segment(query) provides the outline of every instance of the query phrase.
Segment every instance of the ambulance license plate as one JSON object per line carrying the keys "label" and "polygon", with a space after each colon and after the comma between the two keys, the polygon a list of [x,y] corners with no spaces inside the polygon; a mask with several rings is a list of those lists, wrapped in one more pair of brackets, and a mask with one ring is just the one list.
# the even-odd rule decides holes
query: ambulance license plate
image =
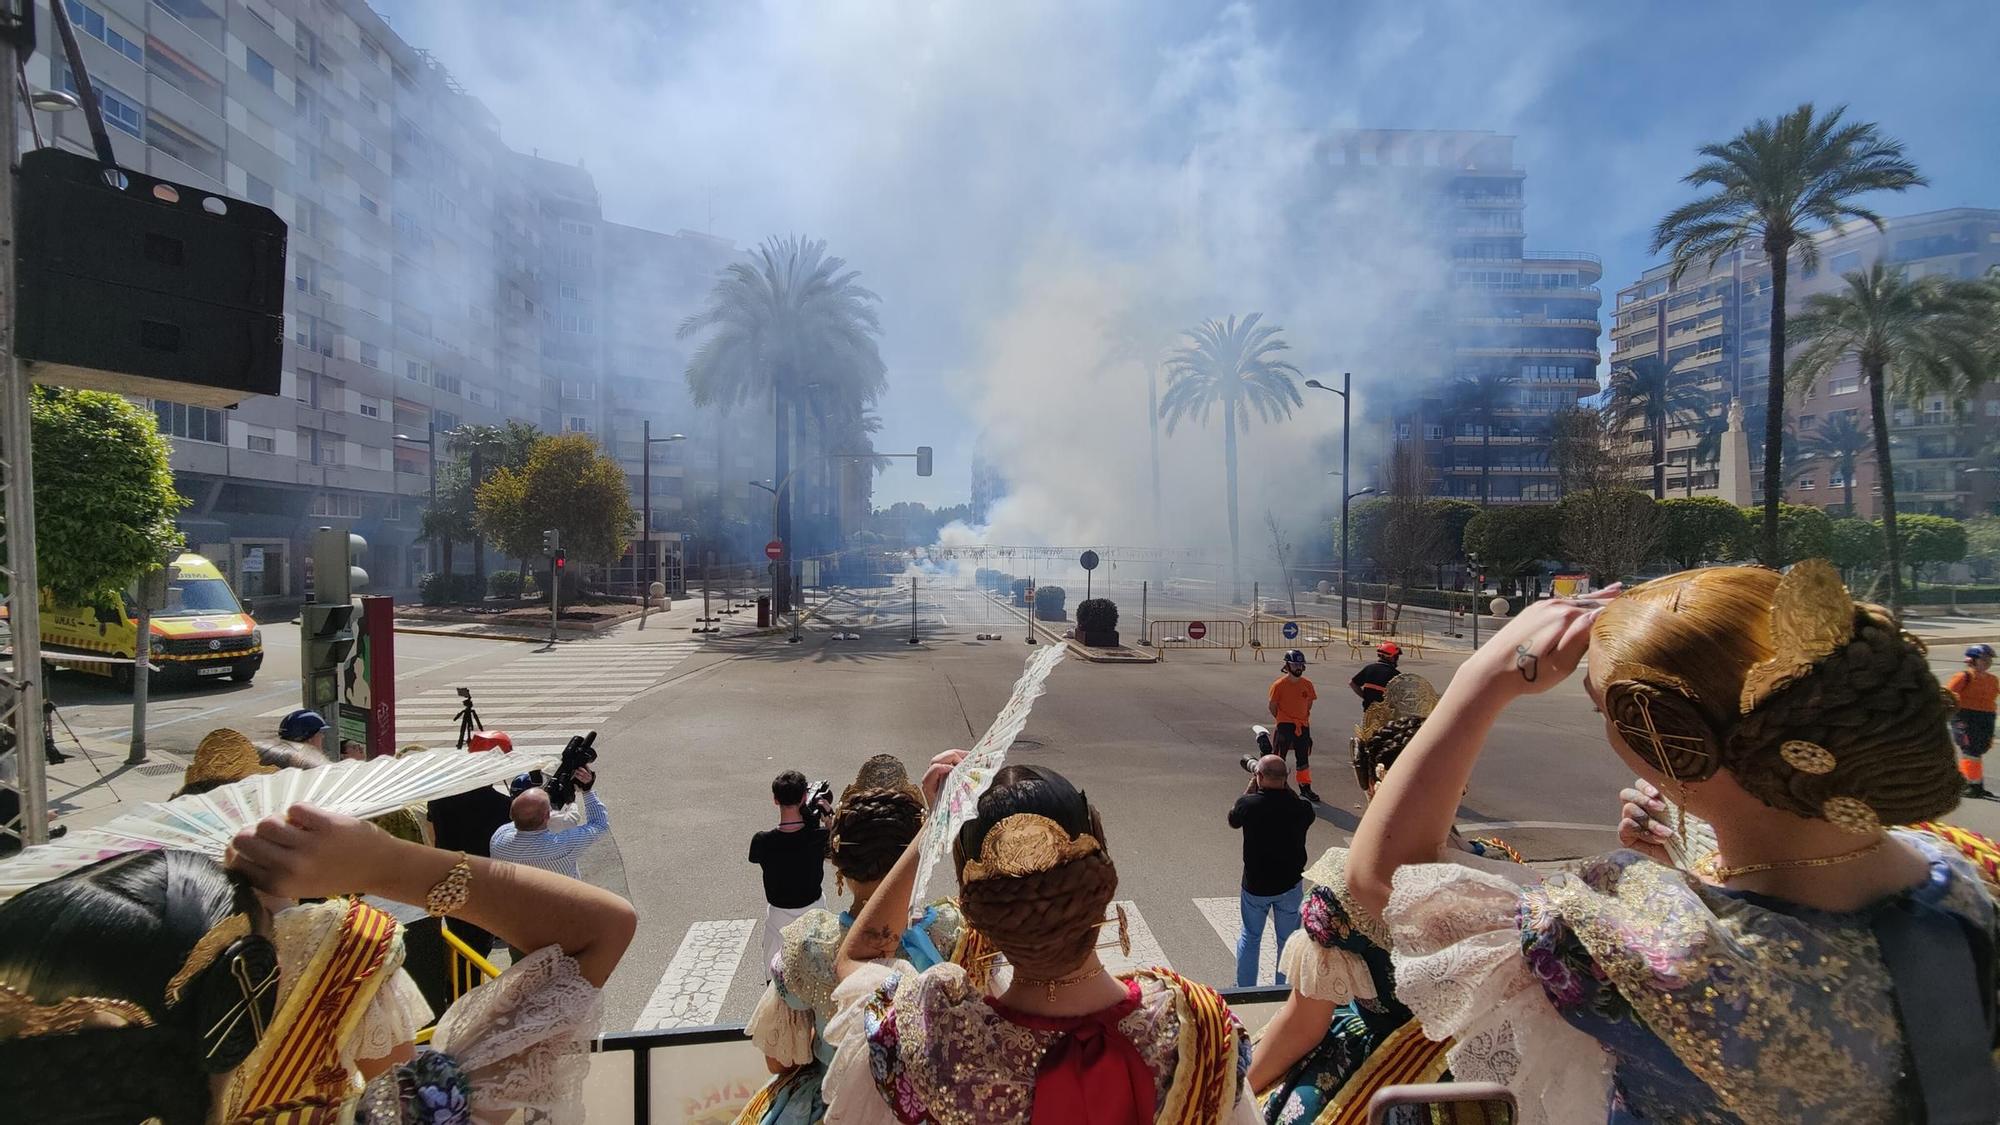
{"label": "ambulance license plate", "polygon": [[201,676],[222,675],[228,674],[233,671],[233,667],[226,665],[219,665],[199,668],[196,673]]}

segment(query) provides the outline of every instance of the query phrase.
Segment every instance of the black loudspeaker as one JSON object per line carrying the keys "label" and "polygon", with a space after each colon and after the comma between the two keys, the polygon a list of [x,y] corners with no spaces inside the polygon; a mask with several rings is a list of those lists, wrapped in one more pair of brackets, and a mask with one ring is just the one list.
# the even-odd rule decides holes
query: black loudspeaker
{"label": "black loudspeaker", "polygon": [[256,394],[278,394],[282,361],[287,226],[268,208],[130,171],[59,149],[42,148],[21,156],[18,184],[16,347],[33,380],[221,408]]}

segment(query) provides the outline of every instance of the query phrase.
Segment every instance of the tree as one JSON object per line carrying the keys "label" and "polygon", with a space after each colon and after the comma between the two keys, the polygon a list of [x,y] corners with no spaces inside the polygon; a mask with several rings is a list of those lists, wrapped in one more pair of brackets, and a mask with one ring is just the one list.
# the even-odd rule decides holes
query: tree
{"label": "tree", "polygon": [[608,564],[624,553],[635,518],[624,472],[617,462],[605,455],[587,434],[570,433],[544,437],[535,444],[524,467],[518,470],[502,466],[477,489],[480,528],[505,552],[523,558],[540,551],[543,530],[559,530],[566,555],[579,561]]}
{"label": "tree", "polygon": [[[856,411],[873,403],[887,385],[877,343],[880,332],[876,294],[858,284],[858,271],[847,270],[844,259],[824,256],[824,241],[770,238],[745,261],[729,264],[709,295],[707,307],[684,320],[677,331],[681,339],[708,333],[688,363],[686,374],[693,405],[729,407],[768,396],[773,406],[778,539],[791,542],[791,448],[794,426],[791,414],[801,393],[814,384]],[[782,569],[774,585],[774,612],[789,610],[791,594]]]}
{"label": "tree", "polygon": [[183,545],[173,517],[188,504],[174,488],[169,442],[158,433],[155,414],[114,394],[35,385],[30,397],[38,581],[59,601],[72,604],[117,605],[126,587]]}
{"label": "tree", "polygon": [[1740,545],[1751,526],[1742,509],[1718,497],[1666,499],[1658,504],[1660,521],[1658,549],[1660,556],[1679,569],[1690,569],[1711,561],[1727,558]]}
{"label": "tree", "polygon": [[1844,105],[1822,116],[1808,102],[1774,120],[1760,119],[1727,142],[1700,146],[1701,160],[1683,182],[1714,190],[1670,212],[1654,227],[1650,251],[1671,250],[1673,283],[1698,261],[1711,268],[1726,254],[1743,248],[1763,252],[1771,267],[1770,365],[1765,407],[1765,468],[1760,559],[1775,566],[1779,555],[1787,344],[1786,308],[1790,257],[1796,249],[1803,267],[1816,267],[1819,255],[1812,231],[1855,218],[1883,228],[1882,218],[1857,201],[1871,192],[1904,190],[1927,182],[1904,156],[1902,146],[1868,122],[1843,123]]}
{"label": "tree", "polygon": [[1589,488],[1610,475],[1616,466],[1603,413],[1594,409],[1579,407],[1562,407],[1553,412],[1549,458],[1558,475],[1558,490],[1561,495]]}
{"label": "tree", "polygon": [[1880,566],[1885,555],[1881,526],[1875,522],[1849,517],[1832,521],[1829,559],[1841,572],[1845,581],[1851,571],[1858,568],[1874,568]]}
{"label": "tree", "polygon": [[2000,359],[1988,338],[1998,302],[1994,290],[1983,283],[1936,278],[1908,279],[1878,261],[1865,270],[1844,275],[1845,289],[1810,296],[1797,325],[1802,344],[1793,373],[1800,387],[1809,385],[1843,359],[1854,358],[1869,392],[1877,473],[1887,548],[1887,604],[1893,611],[1899,604],[1901,538],[1898,534],[1887,381],[1897,379],[1899,398],[1981,385],[2000,367]]}
{"label": "tree", "polygon": [[[448,575],[454,573],[454,549],[457,542],[474,540],[478,533],[473,481],[467,464],[460,459],[436,464],[432,470],[437,473],[435,502],[425,508],[420,523],[420,534],[423,538],[437,541],[441,548],[439,572]],[[443,586],[448,592],[451,584],[447,582]]]}
{"label": "tree", "polygon": [[1412,443],[1399,442],[1391,457],[1375,560],[1386,577],[1392,577],[1399,588],[1394,622],[1399,622],[1413,577],[1436,559],[1444,537],[1444,528],[1430,507],[1428,475],[1421,448]]}
{"label": "tree", "polygon": [[[1921,566],[1933,564],[1958,562],[1965,558],[1969,545],[1966,526],[1960,521],[1942,516],[1913,513],[1903,515],[1895,526],[1895,533],[1901,541],[1889,559],[1899,557],[1911,567],[1911,586],[1914,591]],[[1885,525],[1882,539],[1886,542],[1890,533]]]}
{"label": "tree", "polygon": [[1655,555],[1660,521],[1657,501],[1637,489],[1604,486],[1566,496],[1558,505],[1561,516],[1560,542],[1566,560],[1585,569],[1599,585],[1637,575]]}
{"label": "tree", "polygon": [[1983,579],[1990,579],[2000,572],[2000,516],[1985,515],[1972,518],[1966,522],[1968,540],[1967,561],[1971,564],[1975,575]]}
{"label": "tree", "polygon": [[1694,428],[1695,442],[1689,453],[1689,470],[1684,479],[1684,496],[1692,498],[1694,467],[1716,464],[1720,461],[1724,438],[1728,429],[1728,419],[1725,411],[1717,410],[1703,418]]}
{"label": "tree", "polygon": [[1517,579],[1540,572],[1545,562],[1559,552],[1559,514],[1556,505],[1522,505],[1485,509],[1466,524],[1463,536],[1463,548],[1468,558],[1475,561],[1477,569],[1494,578]]}
{"label": "tree", "polygon": [[[1780,507],[1780,545],[1776,566],[1785,566],[1809,558],[1828,558],[1832,552],[1832,519],[1821,509],[1807,505],[1788,504]],[[1747,559],[1758,556],[1760,548],[1754,540],[1748,539],[1737,547],[1736,556]],[[1752,528],[1758,527],[1762,510],[1746,508],[1743,511]]]}
{"label": "tree", "polygon": [[1232,313],[1226,320],[1210,319],[1185,334],[1188,343],[1172,352],[1166,362],[1169,385],[1159,407],[1170,436],[1183,417],[1205,424],[1211,409],[1220,406],[1222,413],[1233,600],[1242,600],[1238,515],[1238,430],[1248,430],[1252,410],[1267,424],[1283,420],[1303,401],[1294,379],[1301,374],[1293,364],[1275,357],[1290,349],[1276,326],[1260,325],[1262,313],[1252,313],[1240,320]]}
{"label": "tree", "polygon": [[1649,355],[1614,368],[1611,373],[1605,419],[1612,430],[1641,426],[1650,443],[1654,499],[1665,499],[1666,442],[1669,429],[1677,425],[1686,425],[1705,416],[1708,406],[1706,396],[1689,383],[1677,381],[1661,359]]}
{"label": "tree", "polygon": [[1491,465],[1490,442],[1497,413],[1508,403],[1516,376],[1508,373],[1485,373],[1455,380],[1452,395],[1452,411],[1456,416],[1476,418],[1481,430],[1481,506],[1490,505],[1490,473]]}
{"label": "tree", "polygon": [[1432,498],[1425,503],[1426,516],[1438,529],[1438,542],[1430,562],[1439,567],[1455,563],[1463,557],[1465,531],[1471,520],[1480,514],[1481,508],[1467,500],[1452,498]]}
{"label": "tree", "polygon": [[1857,460],[1869,447],[1871,435],[1856,422],[1854,411],[1839,411],[1825,417],[1799,444],[1801,462],[1818,462],[1832,465],[1843,481],[1843,514],[1852,517],[1856,515],[1853,491]]}

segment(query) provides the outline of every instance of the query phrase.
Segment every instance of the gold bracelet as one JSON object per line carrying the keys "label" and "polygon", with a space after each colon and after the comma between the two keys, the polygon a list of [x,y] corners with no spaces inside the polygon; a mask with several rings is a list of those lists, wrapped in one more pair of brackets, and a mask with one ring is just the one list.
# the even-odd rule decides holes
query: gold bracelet
{"label": "gold bracelet", "polygon": [[461,852],[456,863],[444,877],[431,888],[426,897],[426,906],[429,916],[438,917],[452,913],[463,907],[469,897],[472,872],[466,853]]}

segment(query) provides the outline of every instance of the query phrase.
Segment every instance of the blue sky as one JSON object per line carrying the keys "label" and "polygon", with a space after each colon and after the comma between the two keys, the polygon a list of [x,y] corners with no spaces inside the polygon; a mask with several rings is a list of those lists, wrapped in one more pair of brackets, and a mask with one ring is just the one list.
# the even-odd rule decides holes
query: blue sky
{"label": "blue sky", "polygon": [[[935,445],[939,475],[925,482],[893,469],[878,485],[878,502],[964,500],[974,438],[1010,423],[1014,456],[1034,456],[1034,417],[996,420],[1021,395],[1063,399],[1079,377],[1056,345],[1038,354],[1010,336],[1053,336],[1079,319],[1037,304],[1051,291],[1075,303],[1155,294],[1161,274],[1180,270],[1190,310],[1266,289],[1260,270],[1313,268],[1243,251],[1209,269],[1198,254],[1160,250],[1211,199],[1227,211],[1217,230],[1245,230],[1283,175],[1268,168],[1233,184],[1224,165],[1190,165],[1188,152],[1218,137],[1290,136],[1330,127],[1485,129],[1517,135],[1517,160],[1527,168],[1529,246],[1593,251],[1605,258],[1605,297],[1646,267],[1650,225],[1679,200],[1694,146],[1801,103],[1842,104],[1903,140],[1934,186],[1878,204],[1887,214],[2000,202],[2000,82],[1993,81],[2000,3],[1596,3],[1348,2],[927,4],[842,0],[819,3],[658,4],[643,0],[373,0],[405,38],[436,53],[499,116],[509,143],[557,159],[582,159],[596,177],[611,219],[661,228],[707,228],[747,246],[772,233],[824,236],[882,295],[892,392],[882,406],[885,448]],[[1315,356],[1315,304],[1282,308],[1302,353]],[[1324,439],[1317,420],[1301,436]]]}

